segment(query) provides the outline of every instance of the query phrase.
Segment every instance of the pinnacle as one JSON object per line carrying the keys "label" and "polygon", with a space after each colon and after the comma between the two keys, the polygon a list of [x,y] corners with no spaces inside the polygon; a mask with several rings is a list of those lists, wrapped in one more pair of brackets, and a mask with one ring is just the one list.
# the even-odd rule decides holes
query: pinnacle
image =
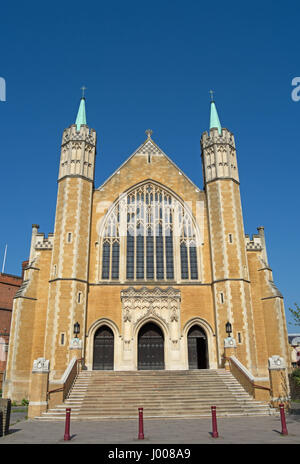
{"label": "pinnacle", "polygon": [[80,101],[79,109],[77,115],[76,121],[75,123],[77,126],[77,131],[81,131],[80,130],[81,125],[85,125],[87,124],[86,119],[85,101],[85,97],[82,97]]}

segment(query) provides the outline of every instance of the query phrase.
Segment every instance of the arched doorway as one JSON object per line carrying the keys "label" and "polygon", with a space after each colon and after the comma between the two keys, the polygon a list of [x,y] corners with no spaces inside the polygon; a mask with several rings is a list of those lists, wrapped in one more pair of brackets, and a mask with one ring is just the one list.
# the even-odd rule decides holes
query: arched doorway
{"label": "arched doorway", "polygon": [[164,338],[163,334],[161,330],[156,324],[152,323],[147,323],[140,329],[138,337],[138,370],[164,370]]}
{"label": "arched doorway", "polygon": [[108,326],[104,325],[99,328],[96,332],[94,338],[93,363],[93,370],[114,370],[114,336],[112,330]]}
{"label": "arched doorway", "polygon": [[188,346],[188,357],[189,369],[205,369],[208,367],[207,350],[207,338],[205,333],[201,327],[195,324],[189,331],[187,336]]}

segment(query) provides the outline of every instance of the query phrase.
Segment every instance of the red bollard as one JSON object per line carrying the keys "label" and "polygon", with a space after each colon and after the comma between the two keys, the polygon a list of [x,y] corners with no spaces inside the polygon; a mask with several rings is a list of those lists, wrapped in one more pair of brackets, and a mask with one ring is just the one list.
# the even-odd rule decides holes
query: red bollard
{"label": "red bollard", "polygon": [[143,408],[138,408],[139,416],[139,428],[138,439],[144,439],[143,421]]}
{"label": "red bollard", "polygon": [[213,427],[212,436],[214,438],[218,438],[217,424],[216,415],[216,406],[211,406],[212,418],[212,429]]}
{"label": "red bollard", "polygon": [[70,440],[70,418],[71,408],[67,408],[66,411],[66,417],[65,428],[64,441],[66,441]]}
{"label": "red bollard", "polygon": [[284,435],[288,435],[288,432],[286,424],[284,408],[284,404],[280,403],[282,404],[279,404],[281,420],[282,428],[281,434]]}

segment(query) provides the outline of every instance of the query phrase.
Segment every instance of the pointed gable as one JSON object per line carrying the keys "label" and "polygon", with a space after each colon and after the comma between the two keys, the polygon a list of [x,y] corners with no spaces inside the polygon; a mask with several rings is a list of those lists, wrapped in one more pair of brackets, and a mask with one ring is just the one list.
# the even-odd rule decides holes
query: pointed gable
{"label": "pointed gable", "polygon": [[[142,171],[145,175],[145,179],[150,178],[156,179],[162,175],[161,169],[165,168],[168,169],[172,168],[172,173],[182,177],[189,183],[193,190],[200,191],[199,187],[192,182],[182,171],[160,148],[152,139],[148,132],[152,131],[145,131],[149,134],[147,138],[137,149],[102,185],[98,187],[99,191],[103,190],[110,181],[116,176],[120,176],[121,172],[132,167],[134,169],[142,167]],[[143,157],[144,162],[140,163],[134,163],[134,159],[140,159],[141,162]],[[160,179],[161,184],[165,182]]]}
{"label": "pointed gable", "polygon": [[144,155],[151,156],[151,155],[158,156],[156,155],[161,156],[164,154],[161,150],[156,144],[149,136],[144,143],[140,146],[134,154],[139,155]]}

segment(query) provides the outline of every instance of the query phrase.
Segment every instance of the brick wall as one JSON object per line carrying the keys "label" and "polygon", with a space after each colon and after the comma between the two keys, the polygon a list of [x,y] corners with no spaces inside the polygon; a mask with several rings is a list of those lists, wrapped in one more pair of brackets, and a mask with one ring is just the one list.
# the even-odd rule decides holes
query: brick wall
{"label": "brick wall", "polygon": [[3,273],[0,273],[0,309],[10,309],[11,311],[14,296],[16,292],[20,286],[22,282],[22,277]]}
{"label": "brick wall", "polygon": [[9,339],[11,320],[12,314],[13,300],[16,293],[22,284],[23,278],[24,269],[28,262],[24,261],[22,264],[22,276],[17,276],[9,274],[4,273],[0,273],[0,372],[4,371],[6,366],[7,352],[4,346],[9,343]]}

